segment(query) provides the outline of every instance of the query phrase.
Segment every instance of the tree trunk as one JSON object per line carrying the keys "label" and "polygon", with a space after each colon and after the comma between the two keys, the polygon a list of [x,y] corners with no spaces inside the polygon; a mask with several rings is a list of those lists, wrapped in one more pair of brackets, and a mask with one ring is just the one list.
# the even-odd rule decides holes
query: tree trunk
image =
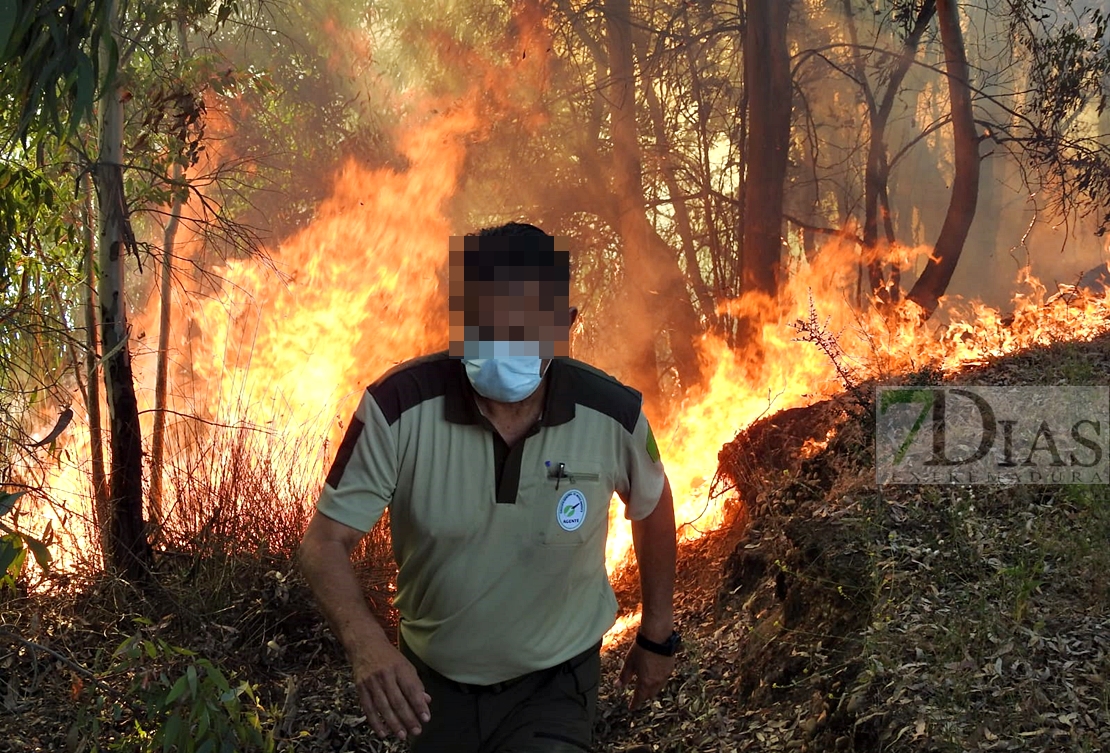
{"label": "tree trunk", "polygon": [[880,219],[889,221],[889,207],[884,207],[883,198],[887,191],[889,179],[886,138],[886,130],[897,96],[901,90],[901,86],[916,56],[920,42],[936,11],[936,0],[926,0],[918,12],[914,27],[907,36],[897,63],[891,72],[882,100],[877,102],[868,80],[862,49],[859,44],[851,0],[844,0],[844,7],[848,23],[849,34],[855,50],[853,57],[855,70],[862,86],[869,117],[869,140],[865,174],[865,214],[863,230],[863,251],[872,293],[888,303],[898,299],[899,291],[893,289],[893,280],[888,291],[884,271],[884,260],[879,241]]}
{"label": "tree trunk", "polygon": [[86,400],[89,425],[91,473],[93,492],[94,525],[98,534],[101,551],[105,558],[110,546],[108,535],[110,516],[108,488],[105,470],[100,403],[98,341],[96,279],[94,224],[93,189],[88,173],[83,177],[84,191],[84,240],[86,249],[85,268],[87,291],[85,310],[86,342],[86,377],[87,389]]}
{"label": "tree trunk", "polygon": [[611,135],[613,143],[613,182],[615,199],[618,206],[618,225],[616,229],[621,241],[625,280],[624,285],[627,311],[632,371],[647,405],[657,416],[661,411],[655,336],[658,325],[649,324],[657,319],[650,301],[659,294],[647,264],[647,223],[642,204],[634,198],[642,195],[642,180],[638,149],[635,104],[635,91],[630,28],[630,10],[628,0],[606,0],[606,11],[608,55],[610,66]]}
{"label": "tree trunk", "polygon": [[[131,366],[124,283],[126,252],[131,243],[124,192],[122,166],[123,121],[122,92],[118,77],[107,83],[100,105],[100,149],[95,175],[99,199],[99,244],[100,264],[98,286],[106,395],[110,421],[111,466],[109,480],[109,550],[104,554],[107,565],[125,577],[135,580],[144,579],[149,569],[149,546],[144,535],[141,432]],[[104,11],[111,24],[111,36],[118,38],[118,6],[116,0],[106,0]],[[111,70],[109,44],[106,38],[100,49],[102,70]]]}
{"label": "tree trunk", "polygon": [[950,204],[932,255],[907,297],[919,305],[927,316],[931,316],[950,282],[976,211],[979,182],[979,141],[973,118],[968,66],[959,19],[959,11],[955,0],[937,0],[938,19],[945,56],[951,103],[955,159],[955,172]]}
{"label": "tree trunk", "polygon": [[684,388],[700,386],[701,376],[691,339],[701,333],[687,287],[670,246],[653,242],[654,232],[646,218],[636,117],[635,81],[629,0],[606,0],[605,8],[610,75],[611,131],[613,146],[613,190],[618,212],[617,231],[623,245],[627,321],[633,370],[649,410],[657,421],[663,415],[656,347],[658,334],[667,324],[671,335],[670,343],[677,365],[682,369]]}
{"label": "tree trunk", "polygon": [[[155,537],[160,536],[164,524],[162,491],[166,414],[166,394],[167,386],[172,303],[171,288],[176,237],[186,196],[180,190],[180,185],[185,175],[184,167],[178,162],[174,162],[171,171],[171,182],[174,192],[168,221],[164,230],[160,285],[159,337],[157,350],[154,415],[151,444],[149,493],[151,512],[156,528]],[[179,59],[186,59],[189,53],[184,12],[178,14],[176,25]]]}
{"label": "tree trunk", "polygon": [[[163,522],[162,487],[166,410],[166,395],[168,375],[168,358],[171,322],[171,286],[176,236],[184,201],[179,193],[175,193],[168,221],[164,232],[160,287],[160,309],[155,388],[155,399],[150,458],[150,504],[153,521],[160,531]],[[171,177],[176,188],[184,175],[180,164],[174,164]]]}
{"label": "tree trunk", "polygon": [[748,4],[744,51],[744,84],[748,97],[748,117],[747,178],[745,186],[742,273],[745,292],[757,291],[773,297],[777,294],[781,262],[783,195],[789,145],[792,96],[789,52],[786,37],[791,0],[752,0]]}
{"label": "tree trunk", "polygon": [[[784,186],[790,139],[790,125],[793,94],[786,34],[792,0],[751,0],[747,4],[743,49],[745,110],[747,131],[744,153],[746,176],[741,185],[742,215],[737,235],[740,239],[740,283],[743,294],[762,294],[773,300],[778,294],[781,265]],[[761,307],[758,313],[748,312],[737,323],[736,343],[749,348],[748,363],[753,373],[763,366],[762,324],[770,313]]]}
{"label": "tree trunk", "polygon": [[[713,327],[716,317],[715,304],[702,275],[697,261],[697,248],[690,211],[679,184],[665,124],[662,105],[650,79],[645,77],[642,87],[651,118],[657,152],[659,156],[661,172],[675,216],[675,223],[682,246],[682,253],[686,268],[685,273],[695,290],[700,315]],[[646,50],[640,50],[640,60],[646,59]]]}

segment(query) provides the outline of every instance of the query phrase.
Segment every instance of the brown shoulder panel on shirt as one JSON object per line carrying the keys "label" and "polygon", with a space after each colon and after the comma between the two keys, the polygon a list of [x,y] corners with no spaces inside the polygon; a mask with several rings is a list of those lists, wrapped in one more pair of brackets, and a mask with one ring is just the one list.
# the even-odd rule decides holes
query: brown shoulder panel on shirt
{"label": "brown shoulder panel on shirt", "polygon": [[404,412],[426,401],[445,395],[450,380],[458,378],[462,365],[457,359],[451,359],[445,351],[406,362],[389,371],[368,388],[388,424],[392,426]]}
{"label": "brown shoulder panel on shirt", "polygon": [[344,472],[365,425],[358,417],[353,417],[345,433],[332,465],[326,478],[326,484],[334,489],[338,487]]}

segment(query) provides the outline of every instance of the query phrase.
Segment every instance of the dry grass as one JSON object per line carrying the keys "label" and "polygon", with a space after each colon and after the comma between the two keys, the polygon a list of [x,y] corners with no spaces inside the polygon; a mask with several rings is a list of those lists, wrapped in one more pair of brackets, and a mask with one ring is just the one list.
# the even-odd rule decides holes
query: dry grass
{"label": "dry grass", "polygon": [[1006,491],[962,489],[939,493],[909,493],[885,501],[893,534],[879,551],[876,567],[885,574],[871,623],[863,635],[868,667],[856,690],[878,701],[868,720],[880,720],[886,732],[910,750],[1101,750],[1110,745],[1110,716],[1104,679],[1110,672],[1110,557],[1105,542],[1110,539],[1110,496],[1104,487],[1026,487]]}
{"label": "dry grass", "polygon": [[[0,700],[6,713],[0,713],[0,750],[89,750],[93,741],[80,738],[89,725],[80,713],[100,696],[126,701],[135,673],[114,671],[112,651],[130,637],[184,647],[258,687],[265,723],[276,730],[282,749],[305,749],[304,732],[320,750],[333,750],[329,741],[351,734],[348,723],[357,709],[341,649],[324,625],[296,568],[295,553],[312,512],[318,475],[293,473],[304,453],[320,450],[302,441],[276,445],[272,437],[254,430],[212,430],[188,452],[181,452],[167,468],[167,488],[174,490],[163,525],[157,532],[153,583],[140,588],[85,567],[45,583],[35,594],[0,594]],[[383,520],[353,557],[367,596],[387,624],[395,623],[389,603],[395,571],[388,536],[388,520]],[[161,657],[147,660],[144,671],[173,672],[193,660]],[[100,738],[107,745],[130,728],[130,710]]]}

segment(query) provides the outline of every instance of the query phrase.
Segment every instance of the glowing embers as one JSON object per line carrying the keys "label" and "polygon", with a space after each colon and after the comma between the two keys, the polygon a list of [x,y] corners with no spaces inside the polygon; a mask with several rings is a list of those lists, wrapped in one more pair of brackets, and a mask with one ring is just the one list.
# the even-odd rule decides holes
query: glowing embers
{"label": "glowing embers", "polygon": [[827,432],[824,439],[820,440],[813,438],[807,438],[798,452],[802,458],[807,459],[814,457],[826,448],[831,440],[836,434],[836,427],[832,427]]}

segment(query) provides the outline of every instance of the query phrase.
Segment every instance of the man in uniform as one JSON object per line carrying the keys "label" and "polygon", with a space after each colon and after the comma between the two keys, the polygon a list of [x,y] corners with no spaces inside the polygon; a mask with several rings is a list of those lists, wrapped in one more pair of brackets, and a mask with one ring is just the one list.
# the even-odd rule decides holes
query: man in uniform
{"label": "man in uniform", "polygon": [[[513,223],[452,241],[452,351],[403,362],[368,388],[338,450],[300,550],[305,577],[350,657],[361,703],[376,734],[409,738],[416,753],[571,753],[589,749],[599,684],[601,639],[614,622],[617,605],[606,575],[604,559],[609,501],[616,491],[630,520],[642,587],[642,616],[637,638],[626,657],[619,682],[634,685],[633,706],[655,695],[672,672],[678,637],[673,624],[675,525],[671,495],[652,432],[641,409],[641,395],[588,365],[565,357],[569,330],[569,254],[560,242],[531,225]],[[350,553],[388,507],[398,573],[395,605],[400,612],[399,647],[394,647],[368,609],[350,562]]]}

